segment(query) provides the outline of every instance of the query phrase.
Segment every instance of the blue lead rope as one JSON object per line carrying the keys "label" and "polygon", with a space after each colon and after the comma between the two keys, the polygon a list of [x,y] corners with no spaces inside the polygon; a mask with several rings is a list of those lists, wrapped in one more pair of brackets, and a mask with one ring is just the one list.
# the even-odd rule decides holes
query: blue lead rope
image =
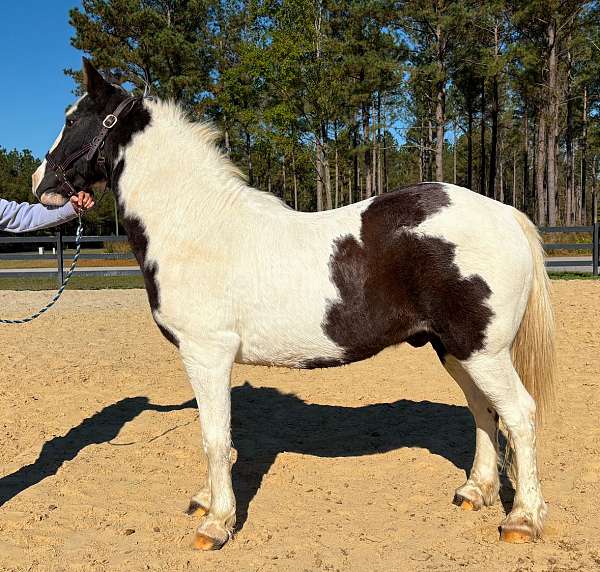
{"label": "blue lead rope", "polygon": [[62,284],[52,299],[41,309],[35,313],[25,318],[12,320],[0,319],[0,324],[24,324],[33,321],[49,310],[59,300],[67,285],[76,267],[80,255],[81,245],[81,240],[83,232],[83,225],[81,217],[79,215],[79,222],[76,234],[76,241],[75,239],[76,248],[71,265],[63,280]]}

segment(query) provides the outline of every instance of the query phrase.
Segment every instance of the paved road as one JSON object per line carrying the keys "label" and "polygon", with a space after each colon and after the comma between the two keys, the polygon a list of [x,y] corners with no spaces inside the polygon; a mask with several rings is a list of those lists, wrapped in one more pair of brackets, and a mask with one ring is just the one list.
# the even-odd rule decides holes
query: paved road
{"label": "paved road", "polygon": [[[554,272],[592,272],[591,260],[590,257],[580,256],[563,256],[546,259],[549,263],[549,269]],[[140,273],[139,266],[121,266],[117,267],[113,266],[87,267],[78,268],[75,273],[84,276],[100,275],[104,276],[125,275],[134,275]],[[35,275],[41,277],[43,276],[56,275],[56,267],[51,267],[45,268],[0,269],[0,277],[22,277]]]}

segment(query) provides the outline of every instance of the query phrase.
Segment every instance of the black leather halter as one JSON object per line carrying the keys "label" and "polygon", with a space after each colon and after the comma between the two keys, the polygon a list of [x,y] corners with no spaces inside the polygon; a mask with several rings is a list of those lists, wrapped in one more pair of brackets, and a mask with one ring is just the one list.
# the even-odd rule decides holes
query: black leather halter
{"label": "black leather halter", "polygon": [[136,102],[141,101],[144,96],[129,96],[120,103],[113,113],[106,116],[102,123],[102,128],[98,134],[88,143],[70,155],[63,161],[59,163],[55,160],[52,153],[48,152],[45,157],[47,163],[56,176],[60,183],[60,187],[66,193],[69,198],[79,192],[68,179],[67,174],[68,169],[81,157],[85,155],[86,161],[92,162],[97,153],[96,163],[106,172],[105,167],[105,159],[103,151],[105,139],[110,131],[117,123],[120,117],[123,117],[132,110]]}

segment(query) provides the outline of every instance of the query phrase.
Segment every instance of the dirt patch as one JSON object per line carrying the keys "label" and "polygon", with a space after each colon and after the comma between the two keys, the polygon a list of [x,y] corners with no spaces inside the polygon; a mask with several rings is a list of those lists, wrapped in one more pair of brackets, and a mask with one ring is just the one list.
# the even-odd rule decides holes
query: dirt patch
{"label": "dirt patch", "polygon": [[[600,282],[553,282],[557,312],[560,373],[559,407],[540,435],[540,466],[550,514],[545,540],[528,546],[500,544],[496,529],[504,514],[501,503],[477,513],[466,513],[451,504],[454,489],[463,482],[472,460],[474,441],[473,424],[459,389],[445,372],[430,349],[393,348],[372,359],[339,369],[304,371],[238,366],[233,370],[234,442],[240,455],[234,471],[239,523],[237,537],[219,553],[195,553],[189,549],[195,521],[183,513],[189,497],[201,487],[205,470],[192,394],[175,350],[164,341],[151,321],[144,291],[67,292],[54,312],[28,326],[0,327],[0,570],[205,570],[441,570],[448,571],[585,570],[600,569],[600,425],[597,412],[600,404]],[[48,292],[0,292],[1,317],[18,315],[47,301]]]}

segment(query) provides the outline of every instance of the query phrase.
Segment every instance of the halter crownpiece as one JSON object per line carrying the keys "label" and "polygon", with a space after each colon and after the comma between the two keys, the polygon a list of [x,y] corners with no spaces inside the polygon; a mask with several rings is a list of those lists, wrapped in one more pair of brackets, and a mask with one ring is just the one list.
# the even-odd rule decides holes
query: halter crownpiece
{"label": "halter crownpiece", "polygon": [[117,124],[119,117],[124,116],[132,110],[136,102],[141,101],[144,97],[136,96],[129,96],[120,103],[113,113],[107,115],[102,122],[102,128],[98,134],[93,138],[91,142],[85,145],[70,155],[61,163],[56,162],[51,151],[46,154],[45,159],[59,181],[62,188],[66,193],[69,198],[78,192],[73,185],[67,178],[67,170],[81,157],[84,155],[87,162],[92,162],[95,156],[98,152],[97,163],[104,168],[105,160],[102,150],[106,138],[111,129]]}

